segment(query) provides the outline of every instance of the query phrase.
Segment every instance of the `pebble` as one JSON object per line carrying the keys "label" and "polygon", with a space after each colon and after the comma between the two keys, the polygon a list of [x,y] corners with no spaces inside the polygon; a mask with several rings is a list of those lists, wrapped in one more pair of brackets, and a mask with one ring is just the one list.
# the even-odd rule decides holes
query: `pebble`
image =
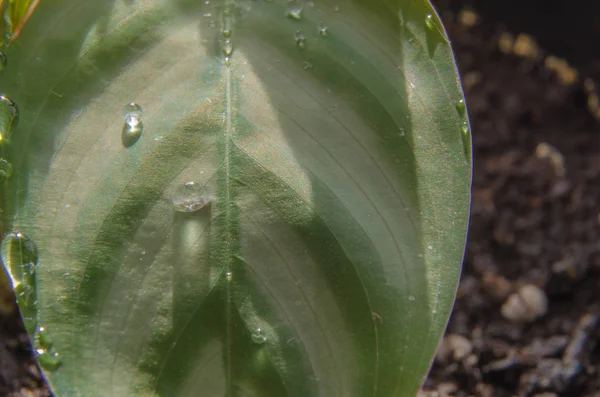
{"label": "pebble", "polygon": [[502,315],[509,321],[517,323],[531,322],[540,317],[546,314],[548,307],[548,301],[546,295],[542,289],[532,284],[528,284],[523,286],[516,292],[510,295],[502,306],[501,311]]}
{"label": "pebble", "polygon": [[452,361],[461,361],[471,354],[473,347],[470,341],[466,338],[457,334],[447,334],[444,338],[438,350],[436,359],[442,363],[448,363]]}

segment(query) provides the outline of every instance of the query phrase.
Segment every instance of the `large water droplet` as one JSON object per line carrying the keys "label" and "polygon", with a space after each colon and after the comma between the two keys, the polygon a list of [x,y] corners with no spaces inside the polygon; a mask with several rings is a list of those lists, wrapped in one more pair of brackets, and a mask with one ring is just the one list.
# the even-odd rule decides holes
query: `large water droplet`
{"label": "large water droplet", "polygon": [[230,37],[231,37],[232,33],[231,22],[231,17],[224,16],[226,17],[223,18],[223,22],[222,35],[227,38]]}
{"label": "large water droplet", "polygon": [[295,36],[296,44],[299,49],[305,49],[306,47],[306,39],[303,32],[300,30],[298,31],[297,31]]}
{"label": "large water droplet", "polygon": [[463,136],[468,137],[470,132],[470,128],[469,127],[468,122],[464,121],[461,127],[461,132]]}
{"label": "large water droplet", "polygon": [[178,188],[174,195],[173,199],[174,209],[180,212],[194,212],[199,210],[206,206],[210,201],[210,196],[207,191],[206,188],[194,182],[187,182]]}
{"label": "large water droplet", "polygon": [[18,107],[14,101],[10,98],[4,95],[0,95],[0,142],[9,142],[10,140],[13,128],[18,124],[19,118],[19,111]]}
{"label": "large water droplet", "polygon": [[297,20],[301,20],[302,18],[303,5],[301,1],[295,0],[293,0],[288,3],[287,12],[287,16],[292,19]]}
{"label": "large water droplet", "polygon": [[37,349],[36,352],[36,357],[42,368],[48,371],[52,372],[58,370],[62,364],[62,361],[58,354],[53,352],[48,351],[45,349]]}
{"label": "large water droplet", "polygon": [[229,281],[233,280],[232,279],[232,272],[228,271],[230,272],[226,272],[225,277],[226,275],[226,280]]}
{"label": "large water droplet", "polygon": [[142,134],[143,130],[143,124],[140,120],[140,122],[133,124],[125,123],[122,130],[122,136],[121,134],[122,143],[124,147],[128,148],[134,145],[140,138]]}
{"label": "large water droplet", "polygon": [[14,285],[23,282],[28,283],[30,277],[34,275],[35,270],[38,260],[38,256],[37,249],[33,241],[21,233],[9,233],[4,238],[0,247],[0,255],[5,266],[9,269]]}
{"label": "large water droplet", "polygon": [[264,332],[261,328],[257,328],[252,334],[252,341],[257,344],[263,344],[267,341],[267,337]]}
{"label": "large water droplet", "polygon": [[125,121],[125,123],[131,125],[129,126],[134,126],[141,123],[141,118],[143,111],[140,105],[132,102],[126,105],[123,112]]}
{"label": "large water droplet", "polygon": [[0,179],[5,178],[3,179],[7,179],[9,178],[13,175],[14,169],[12,163],[6,159],[0,158]]}
{"label": "large water droplet", "polygon": [[425,19],[425,24],[428,29],[433,30],[435,27],[435,22],[434,18],[432,14],[428,14]]}

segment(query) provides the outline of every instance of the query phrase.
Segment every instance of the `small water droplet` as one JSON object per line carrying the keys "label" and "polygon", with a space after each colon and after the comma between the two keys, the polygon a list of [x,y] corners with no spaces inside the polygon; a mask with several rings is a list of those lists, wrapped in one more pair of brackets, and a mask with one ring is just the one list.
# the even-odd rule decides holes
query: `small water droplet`
{"label": "small water droplet", "polygon": [[464,100],[462,98],[461,100],[457,102],[456,107],[458,114],[462,117],[464,117],[466,113],[466,105]]}
{"label": "small water droplet", "polygon": [[46,327],[39,327],[36,331],[36,336],[37,342],[41,348],[46,349],[51,349],[53,344],[53,343],[48,333],[45,328]]}
{"label": "small water droplet", "polygon": [[226,38],[224,41],[222,50],[225,57],[225,59],[229,59],[232,55],[234,50],[232,41],[230,38]]}
{"label": "small water droplet", "polygon": [[123,127],[121,137],[123,146],[128,148],[134,145],[140,138],[142,134],[143,130],[143,124],[140,120],[139,122],[135,124],[125,123]]}
{"label": "small water droplet", "polygon": [[199,210],[206,206],[210,201],[210,197],[206,189],[202,186],[194,182],[187,182],[178,188],[174,195],[173,199],[174,209],[179,212],[194,212]]}
{"label": "small water droplet", "polygon": [[340,11],[340,7],[339,5],[335,5],[333,9],[336,13],[337,12]]}
{"label": "small water droplet", "polygon": [[295,0],[293,0],[288,3],[287,14],[288,17],[295,20],[301,20],[302,18],[303,5],[301,1]]}
{"label": "small water droplet", "polygon": [[1,158],[0,159],[0,178],[8,179],[9,178],[13,175],[14,169],[11,162],[5,159]]}
{"label": "small water droplet", "polygon": [[44,349],[37,349],[36,352],[36,357],[41,367],[46,370],[52,372],[58,370],[62,364],[62,360],[57,353],[50,352]]}
{"label": "small water droplet", "polygon": [[433,246],[432,245],[428,245],[428,249],[431,250],[433,249]]}
{"label": "small water droplet", "polygon": [[124,108],[123,112],[125,123],[131,126],[134,126],[141,123],[141,118],[143,111],[140,105],[136,103],[132,102],[132,103],[127,104]]}
{"label": "small water droplet", "polygon": [[0,52],[0,74],[3,72],[7,65],[7,59],[6,55],[2,52]]}
{"label": "small water droplet", "polygon": [[470,132],[470,128],[469,127],[468,122],[464,121],[461,127],[461,132],[463,136],[468,137]]}
{"label": "small water droplet", "polygon": [[261,328],[257,328],[252,334],[252,341],[257,344],[264,344],[267,340],[267,338],[264,332]]}
{"label": "small water droplet", "polygon": [[228,271],[230,272],[226,272],[225,277],[226,275],[226,280],[229,281],[233,280],[232,279],[232,272]]}
{"label": "small water droplet", "polygon": [[300,29],[299,31],[297,31],[295,36],[296,44],[299,49],[305,49],[306,47],[306,40],[304,34]]}
{"label": "small water droplet", "polygon": [[322,36],[327,36],[328,34],[328,27],[321,22],[319,24],[319,34]]}
{"label": "small water droplet", "polygon": [[427,28],[431,30],[433,30],[435,27],[435,22],[434,18],[432,14],[428,14],[425,19],[425,23]]}
{"label": "small water droplet", "polygon": [[410,301],[415,301],[416,298],[414,296],[410,295],[408,297],[409,302]]}

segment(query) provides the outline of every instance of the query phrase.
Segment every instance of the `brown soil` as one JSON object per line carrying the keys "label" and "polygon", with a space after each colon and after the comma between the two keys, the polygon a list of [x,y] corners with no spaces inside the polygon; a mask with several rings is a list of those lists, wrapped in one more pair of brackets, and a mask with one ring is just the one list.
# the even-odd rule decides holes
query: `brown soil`
{"label": "brown soil", "polygon": [[[560,29],[543,18],[526,26],[543,37],[542,43],[549,48],[554,42],[559,53],[575,60],[579,69],[575,81],[572,69],[553,60],[545,67],[547,53],[521,37],[516,48],[498,24],[488,22],[498,18],[491,3],[506,5],[504,1],[488,2],[472,1],[489,15],[470,27],[471,19],[445,13],[448,31],[453,42],[465,88],[472,125],[475,155],[472,215],[465,265],[457,302],[440,352],[426,384],[426,395],[496,397],[529,396],[600,397],[600,345],[595,343],[600,337],[600,113],[594,106],[593,73],[600,77],[600,69],[594,71],[594,62],[564,43],[578,33],[563,25]],[[14,314],[0,317],[0,396],[16,396],[47,395],[41,383],[20,323]],[[468,1],[437,0],[442,10]],[[550,25],[562,32],[559,38],[542,34]],[[585,11],[580,19],[590,18]],[[576,26],[599,26],[582,23]],[[505,51],[498,49],[500,40]]]}

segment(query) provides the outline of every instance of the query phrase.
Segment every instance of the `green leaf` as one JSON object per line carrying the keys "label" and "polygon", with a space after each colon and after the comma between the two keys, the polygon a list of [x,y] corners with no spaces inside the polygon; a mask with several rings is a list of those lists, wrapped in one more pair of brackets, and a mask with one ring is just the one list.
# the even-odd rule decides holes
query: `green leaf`
{"label": "green leaf", "polygon": [[[35,315],[27,320],[44,371],[58,396],[414,396],[425,376],[451,310],[464,249],[469,203],[470,173],[470,137],[461,88],[446,34],[429,3],[418,0],[315,1],[138,0],[133,2],[65,0],[41,3],[8,55],[10,62],[1,80],[4,91],[20,106],[20,123],[8,134],[0,156],[13,164],[14,176],[4,179],[2,193],[4,232],[21,233],[36,244],[39,260],[35,270]],[[17,255],[25,240],[10,245],[5,240],[3,259],[13,278],[27,255]],[[132,115],[124,125],[123,108],[130,102],[142,106],[141,125]],[[12,112],[0,110],[2,120],[9,120]]]}

